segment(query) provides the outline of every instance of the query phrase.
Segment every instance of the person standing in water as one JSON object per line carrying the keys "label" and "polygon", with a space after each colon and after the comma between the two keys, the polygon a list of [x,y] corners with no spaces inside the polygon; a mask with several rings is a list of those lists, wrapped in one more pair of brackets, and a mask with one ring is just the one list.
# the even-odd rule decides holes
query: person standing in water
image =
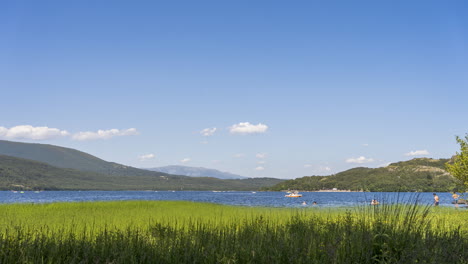
{"label": "person standing in water", "polygon": [[452,197],[454,200],[455,207],[458,207],[458,203],[459,195],[455,192],[453,192]]}
{"label": "person standing in water", "polygon": [[435,193],[433,193],[434,199],[434,206],[438,206],[439,204],[439,198],[437,194]]}

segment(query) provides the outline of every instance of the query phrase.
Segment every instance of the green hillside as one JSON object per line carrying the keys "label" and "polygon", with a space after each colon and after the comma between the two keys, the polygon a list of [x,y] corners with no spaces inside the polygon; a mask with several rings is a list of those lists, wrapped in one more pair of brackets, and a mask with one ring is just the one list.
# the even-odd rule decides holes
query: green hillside
{"label": "green hillside", "polygon": [[361,167],[352,169],[328,176],[308,176],[292,180],[285,181],[265,190],[279,191],[291,189],[307,191],[330,190],[336,187],[338,190],[365,191],[400,191],[404,192],[408,191],[429,192],[437,191],[437,192],[454,190],[457,186],[456,180],[450,174],[445,171],[444,165],[449,159],[439,159],[419,158],[408,161],[393,163],[386,167],[378,168],[367,168]]}
{"label": "green hillside", "polygon": [[72,169],[67,169],[55,167],[45,163],[8,156],[0,155],[0,189],[3,190],[257,190],[262,187],[271,186],[278,183],[283,180],[267,178],[234,180],[224,180],[213,178],[196,178],[158,173],[151,173],[151,175],[131,175],[123,176],[109,175],[91,172],[85,172]]}
{"label": "green hillside", "polygon": [[46,163],[59,168],[66,168],[112,175],[130,176],[143,176],[168,175],[163,173],[152,172],[127,166],[112,162],[108,162],[86,153],[74,149],[45,144],[28,143],[24,143],[0,140],[0,155],[4,155],[37,161]]}

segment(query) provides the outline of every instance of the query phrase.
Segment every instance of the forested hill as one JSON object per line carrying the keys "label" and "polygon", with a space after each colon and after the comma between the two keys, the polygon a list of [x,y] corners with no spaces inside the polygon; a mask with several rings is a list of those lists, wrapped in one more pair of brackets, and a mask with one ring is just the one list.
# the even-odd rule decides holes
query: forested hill
{"label": "forested hill", "polygon": [[167,175],[164,173],[152,172],[135,168],[112,162],[108,162],[87,153],[72,149],[53,145],[32,143],[24,143],[0,140],[0,155],[3,155],[32,160],[49,164],[55,167],[75,169],[80,171],[95,172],[103,174],[127,176],[130,175],[148,176],[161,175]]}
{"label": "forested hill", "polygon": [[151,172],[147,175],[114,175],[60,168],[45,163],[13,157],[10,156],[0,155],[0,190],[233,190],[246,191],[257,190],[262,187],[275,185],[283,180],[268,178],[257,178],[237,180],[224,180],[213,178],[196,178],[185,176],[180,176]]}
{"label": "forested hill", "polygon": [[369,168],[359,167],[348,170],[329,176],[308,176],[286,181],[264,190],[278,191],[285,190],[300,190],[307,191],[330,190],[334,188],[340,190],[363,191],[403,191],[401,192],[412,191],[424,192],[443,191],[445,192],[454,190],[457,186],[456,181],[445,169],[445,163],[450,160],[444,159],[417,158],[412,160],[393,163],[386,167],[376,168]]}

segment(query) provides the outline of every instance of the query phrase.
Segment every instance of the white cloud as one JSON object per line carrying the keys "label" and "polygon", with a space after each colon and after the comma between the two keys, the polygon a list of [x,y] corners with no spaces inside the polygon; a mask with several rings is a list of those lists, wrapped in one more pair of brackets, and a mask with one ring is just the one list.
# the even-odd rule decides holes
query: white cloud
{"label": "white cloud", "polygon": [[245,156],[245,154],[241,153],[239,153],[232,156],[235,158],[241,158]]}
{"label": "white cloud", "polygon": [[258,153],[257,155],[256,153],[256,158],[262,159],[266,158],[267,154],[265,153]]}
{"label": "white cloud", "polygon": [[251,124],[248,122],[240,122],[239,124],[235,124],[230,127],[229,129],[231,134],[244,134],[242,135],[249,134],[260,133],[264,133],[267,131],[268,127],[267,125],[259,123],[260,124],[255,125]]}
{"label": "white cloud", "polygon": [[374,161],[375,160],[371,158],[367,158],[363,156],[361,156],[357,158],[350,158],[345,161],[348,163],[358,163],[356,164],[370,163]]}
{"label": "white cloud", "polygon": [[266,161],[262,160],[258,161],[257,160],[257,164],[266,164]]}
{"label": "white cloud", "polygon": [[87,140],[104,139],[108,139],[116,136],[120,136],[139,135],[138,131],[134,128],[123,130],[116,129],[104,130],[99,130],[96,132],[79,132],[72,135],[65,130],[61,130],[56,128],[42,127],[34,127],[30,125],[21,125],[10,128],[0,127],[0,138],[7,139],[25,139],[42,140],[61,137],[66,137],[71,136],[73,140],[78,140],[82,141]]}
{"label": "white cloud", "polygon": [[204,136],[211,136],[216,132],[217,128],[215,127],[211,128],[206,128],[201,131],[200,130],[200,134],[202,134]]}
{"label": "white cloud", "polygon": [[185,158],[179,161],[182,163],[187,163],[191,161],[191,159],[189,158]]}
{"label": "white cloud", "polygon": [[313,166],[314,165],[309,164],[305,164],[304,167],[305,168],[309,168]]}
{"label": "white cloud", "polygon": [[429,155],[430,153],[426,150],[417,150],[415,151],[410,151],[410,152],[403,154],[406,156],[420,156]]}
{"label": "white cloud", "polygon": [[103,130],[99,130],[96,132],[86,131],[88,132],[78,132],[71,137],[75,140],[83,141],[87,140],[108,139],[109,139],[116,136],[123,136],[138,135],[139,133],[135,128],[131,128],[129,129],[121,130],[117,129]]}
{"label": "white cloud", "polygon": [[364,144],[362,144],[362,146],[367,147],[370,145],[366,143]]}
{"label": "white cloud", "polygon": [[259,166],[254,169],[257,171],[262,171],[266,169],[262,166]]}
{"label": "white cloud", "polygon": [[30,125],[20,125],[10,128],[0,127],[0,138],[7,139],[25,139],[42,140],[61,137],[69,136],[69,132],[55,128],[43,127],[34,127]]}
{"label": "white cloud", "polygon": [[153,154],[147,154],[139,156],[139,160],[141,161],[145,161],[150,159],[154,159],[155,157],[155,155]]}

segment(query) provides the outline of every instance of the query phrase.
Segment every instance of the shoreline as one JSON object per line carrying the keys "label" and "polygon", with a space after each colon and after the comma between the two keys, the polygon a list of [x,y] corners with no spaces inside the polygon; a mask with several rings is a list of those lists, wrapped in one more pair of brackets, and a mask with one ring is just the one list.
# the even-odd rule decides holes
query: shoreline
{"label": "shoreline", "polygon": [[[366,192],[364,191],[360,191],[344,190],[336,190],[330,189],[326,189],[324,190],[309,191],[303,190],[298,190],[298,192]],[[287,192],[287,190],[282,190],[284,191],[280,191],[283,192]]]}

